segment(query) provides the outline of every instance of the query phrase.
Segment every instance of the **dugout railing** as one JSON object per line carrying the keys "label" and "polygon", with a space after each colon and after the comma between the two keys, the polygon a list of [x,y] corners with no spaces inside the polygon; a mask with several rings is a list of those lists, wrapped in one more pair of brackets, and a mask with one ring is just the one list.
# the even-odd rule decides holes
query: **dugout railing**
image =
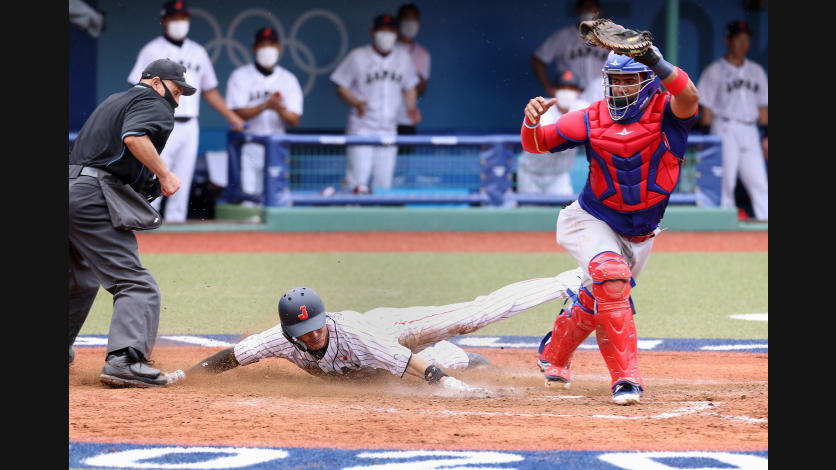
{"label": "dugout railing", "polygon": [[[338,205],[356,205],[360,206],[445,204],[479,206],[510,207],[521,205],[561,205],[571,202],[577,196],[565,197],[516,193],[513,188],[517,157],[522,152],[519,134],[481,135],[408,135],[385,138],[350,135],[323,135],[281,134],[261,136],[231,131],[227,134],[228,180],[225,199],[229,202],[253,201],[272,207]],[[721,140],[717,135],[690,135],[679,184],[670,198],[670,204],[713,206],[719,205],[721,157]],[[349,145],[398,145],[398,151],[393,188],[368,194],[347,193],[342,185],[345,168],[345,148]],[[263,193],[257,197],[241,191],[241,148],[245,143],[264,146]],[[584,158],[582,147],[579,158]]]}

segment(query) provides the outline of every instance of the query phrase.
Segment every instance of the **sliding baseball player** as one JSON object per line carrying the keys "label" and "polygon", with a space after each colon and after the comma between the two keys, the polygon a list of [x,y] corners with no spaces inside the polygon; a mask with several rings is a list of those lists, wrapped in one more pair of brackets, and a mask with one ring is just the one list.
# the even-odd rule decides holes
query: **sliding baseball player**
{"label": "sliding baseball player", "polygon": [[581,270],[575,269],[550,278],[538,278],[515,283],[470,301],[441,306],[424,306],[401,308],[377,308],[363,314],[354,311],[326,312],[323,302],[314,290],[306,287],[297,287],[283,294],[278,307],[281,323],[263,332],[249,336],[234,346],[205,359],[184,373],[181,369],[169,375],[171,384],[197,373],[218,373],[240,366],[251,364],[266,358],[285,358],[313,375],[337,378],[367,376],[377,370],[385,370],[398,377],[405,374],[423,378],[430,384],[440,384],[444,388],[467,393],[486,393],[484,389],[472,387],[446,374],[443,369],[462,369],[473,365],[466,352],[446,340],[455,336],[472,333],[486,326],[541,304],[560,298],[569,299],[580,286]]}

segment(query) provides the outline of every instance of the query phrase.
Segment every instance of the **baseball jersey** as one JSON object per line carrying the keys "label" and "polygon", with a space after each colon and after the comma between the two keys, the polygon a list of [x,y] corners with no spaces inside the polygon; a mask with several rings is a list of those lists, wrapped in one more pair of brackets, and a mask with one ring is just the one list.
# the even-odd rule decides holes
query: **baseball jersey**
{"label": "baseball jersey", "polygon": [[[419,44],[414,42],[410,44],[397,42],[395,46],[405,49],[412,59],[414,66],[419,77],[429,81],[430,76],[431,58],[429,53],[424,47]],[[411,121],[407,115],[405,106],[402,102],[398,116],[398,125],[412,125]]]}
{"label": "baseball jersey", "polygon": [[582,86],[587,87],[591,80],[597,80],[600,84],[602,69],[609,51],[602,48],[587,45],[579,35],[577,25],[570,25],[555,32],[546,39],[534,53],[537,58],[547,64],[555,61],[558,72],[568,69],[576,73]]}
{"label": "baseball jersey", "polygon": [[365,369],[383,369],[399,377],[403,376],[412,354],[410,350],[399,343],[396,336],[384,333],[361,314],[354,311],[326,312],[326,323],[329,333],[329,338],[326,352],[322,359],[318,360],[310,353],[301,351],[285,338],[279,324],[263,332],[249,336],[234,346],[235,357],[240,365],[247,365],[269,357],[285,358],[313,375],[342,375]]}
{"label": "baseball jersey", "polygon": [[348,117],[347,133],[352,134],[367,132],[380,132],[395,133],[397,125],[397,113],[403,102],[402,92],[416,87],[419,79],[411,57],[404,48],[396,47],[385,57],[377,53],[370,44],[352,50],[329,77],[334,83],[347,89],[359,100],[367,103],[363,117],[358,115],[356,108],[352,107]]}
{"label": "baseball jersey", "polygon": [[706,106],[717,116],[749,123],[755,123],[758,118],[758,108],[762,106],[768,106],[768,83],[766,74],[763,68],[758,64],[745,58],[741,66],[736,66],[728,62],[725,58],[721,58],[708,66],[701,74],[697,86],[700,96],[700,104]]}
{"label": "baseball jersey", "polygon": [[163,37],[159,36],[144,46],[139,53],[137,60],[127,79],[132,85],[138,83],[141,78],[142,72],[148,64],[158,59],[168,58],[185,66],[186,70],[185,77],[186,82],[196,88],[197,92],[190,96],[180,96],[179,105],[175,110],[175,117],[198,117],[199,112],[201,92],[217,88],[218,82],[212,63],[203,46],[187,38],[184,39],[182,46],[177,46]]}
{"label": "baseball jersey", "polygon": [[[278,91],[281,95],[284,104],[288,110],[301,116],[303,112],[303,93],[297,78],[290,72],[276,64],[271,74],[266,76],[256,68],[255,64],[248,64],[235,69],[229,77],[226,92],[226,105],[231,109],[245,108],[259,105],[265,101],[271,93]],[[277,112],[271,109],[266,109],[248,121],[250,125],[249,131],[257,135],[266,135],[285,132],[284,123]]]}

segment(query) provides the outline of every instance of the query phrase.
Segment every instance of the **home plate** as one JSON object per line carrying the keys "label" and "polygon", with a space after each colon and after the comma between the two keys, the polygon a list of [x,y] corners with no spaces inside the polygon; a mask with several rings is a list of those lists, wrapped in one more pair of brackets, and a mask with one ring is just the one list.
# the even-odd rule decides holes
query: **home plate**
{"label": "home plate", "polygon": [[768,322],[768,313],[752,313],[750,314],[742,314],[730,315],[730,318],[735,319],[743,320],[756,321]]}

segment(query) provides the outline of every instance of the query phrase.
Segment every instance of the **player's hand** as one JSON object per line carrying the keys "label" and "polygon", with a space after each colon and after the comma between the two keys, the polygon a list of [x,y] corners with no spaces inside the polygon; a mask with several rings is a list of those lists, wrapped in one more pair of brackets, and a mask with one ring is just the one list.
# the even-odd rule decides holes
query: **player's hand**
{"label": "player's hand", "polygon": [[417,107],[414,107],[414,108],[407,110],[407,115],[411,121],[412,125],[416,125],[421,121],[422,117],[420,111]]}
{"label": "player's hand", "polygon": [[181,184],[180,180],[173,172],[169,171],[169,172],[162,175],[163,176],[158,175],[161,187],[161,195],[168,197],[172,195],[180,188]]}
{"label": "player's hand", "polygon": [[184,381],[186,378],[185,372],[180,369],[173,372],[164,374],[167,380],[167,385],[172,385],[178,382]]}
{"label": "player's hand", "polygon": [[547,101],[541,96],[531,99],[525,108],[525,115],[531,123],[535,123],[539,122],[540,116],[544,114],[550,107],[556,104],[557,100],[553,98]]}
{"label": "player's hand", "polygon": [[357,108],[358,116],[360,117],[364,116],[366,108],[367,103],[363,101],[358,101],[355,105],[356,110]]}
{"label": "player's hand", "polygon": [[455,378],[448,376],[444,376],[441,381],[442,386],[444,389],[470,396],[486,396],[490,395],[490,391],[484,388],[471,386]]}
{"label": "player's hand", "polygon": [[244,131],[245,127],[245,121],[236,114],[231,112],[228,118],[228,121],[232,130],[240,132]]}

